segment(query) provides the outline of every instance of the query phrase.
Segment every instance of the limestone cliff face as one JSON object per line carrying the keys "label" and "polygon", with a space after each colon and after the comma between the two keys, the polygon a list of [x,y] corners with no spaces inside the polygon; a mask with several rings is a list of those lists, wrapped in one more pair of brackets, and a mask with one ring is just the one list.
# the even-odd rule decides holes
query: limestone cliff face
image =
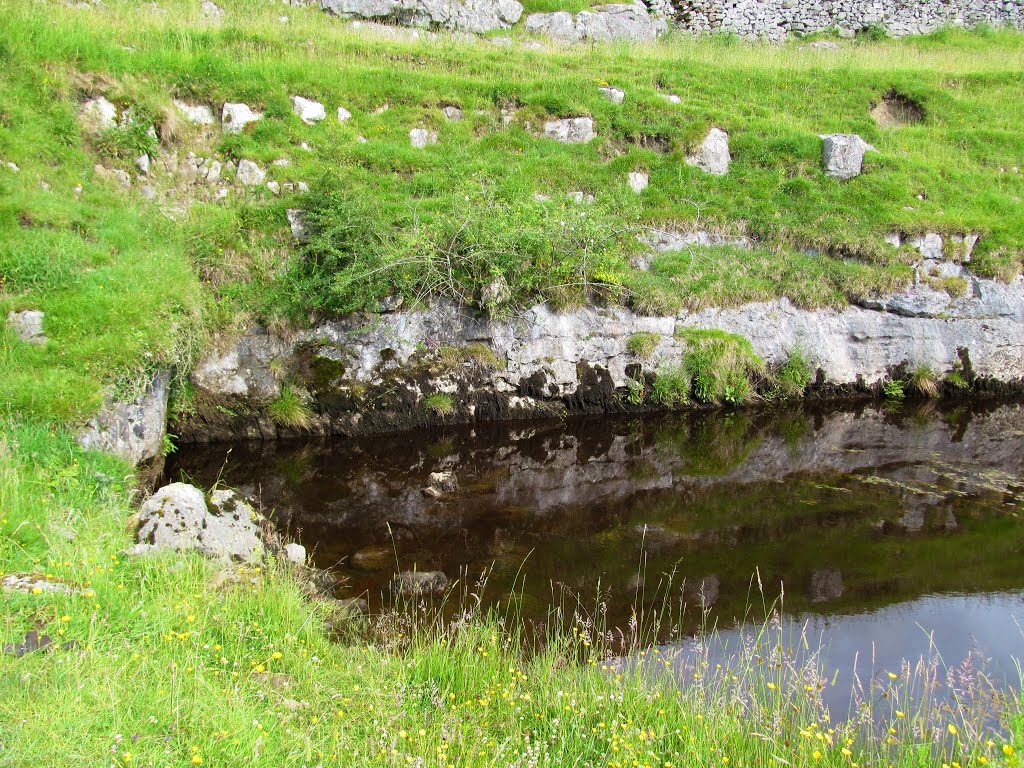
{"label": "limestone cliff face", "polygon": [[[296,431],[275,426],[267,410],[285,387],[307,401],[311,413],[305,430],[320,433],[353,434],[392,431],[430,424],[625,411],[644,407],[628,399],[631,383],[651,379],[660,367],[679,363],[687,352],[681,329],[719,329],[745,337],[770,366],[781,364],[798,347],[810,358],[816,377],[811,390],[849,394],[878,392],[881,383],[924,364],[940,375],[955,369],[976,386],[1024,387],[1024,277],[1007,284],[960,273],[969,287],[958,299],[920,282],[903,293],[880,297],[842,310],[803,310],[784,300],[661,317],[645,317],[620,307],[584,307],[561,313],[540,304],[513,318],[495,320],[443,301],[422,309],[329,321],[285,339],[258,328],[213,353],[198,367],[194,379],[201,405],[199,417],[175,428],[185,439],[198,441],[234,437],[271,438]],[[630,340],[638,333],[655,340],[653,350],[641,357],[630,350]],[[429,396],[444,395],[451,409],[431,411]]]}

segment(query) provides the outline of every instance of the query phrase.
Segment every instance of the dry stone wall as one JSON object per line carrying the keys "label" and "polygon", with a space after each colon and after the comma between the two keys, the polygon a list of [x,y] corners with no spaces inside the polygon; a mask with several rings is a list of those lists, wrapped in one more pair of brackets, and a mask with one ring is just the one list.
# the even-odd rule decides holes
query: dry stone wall
{"label": "dry stone wall", "polygon": [[1024,29],[1024,1],[1020,0],[673,0],[672,14],[680,28],[697,33],[726,32],[748,39],[782,40],[790,34],[809,34],[835,28],[849,37],[866,28],[880,27],[892,36],[924,34],[946,26],[1007,26]]}

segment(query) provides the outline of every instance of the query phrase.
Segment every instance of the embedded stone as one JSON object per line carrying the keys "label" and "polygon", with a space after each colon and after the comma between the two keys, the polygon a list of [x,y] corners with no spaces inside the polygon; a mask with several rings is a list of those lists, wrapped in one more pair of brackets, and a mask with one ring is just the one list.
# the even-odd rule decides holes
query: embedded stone
{"label": "embedded stone", "polygon": [[36,310],[25,310],[17,312],[12,311],[7,314],[7,325],[19,339],[27,343],[36,344],[45,344],[47,340],[43,328],[44,312]]}
{"label": "embedded stone", "polygon": [[344,107],[339,106],[337,109],[337,118],[339,123],[343,123],[347,121],[352,118],[352,113]]}
{"label": "embedded stone", "polygon": [[213,125],[216,119],[213,110],[209,105],[203,104],[194,105],[181,101],[176,100],[174,103],[176,107],[188,123],[195,125]]}
{"label": "embedded stone", "polygon": [[236,177],[239,182],[245,186],[253,186],[261,184],[265,181],[266,173],[254,162],[248,159],[244,159],[239,161]]}
{"label": "embedded stone", "polygon": [[293,107],[293,111],[306,125],[312,125],[323,120],[326,116],[326,110],[322,103],[299,96],[292,96],[291,99]]}
{"label": "embedded stone", "polygon": [[410,140],[412,147],[420,149],[424,148],[429,144],[436,144],[438,140],[438,134],[434,131],[429,131],[424,128],[415,128],[410,131]]}
{"label": "embedded stone", "polygon": [[225,103],[222,110],[222,130],[226,133],[236,134],[242,132],[248,124],[261,120],[264,114],[252,110],[247,104],[241,103]]}
{"label": "embedded stone", "polygon": [[607,100],[614,104],[623,104],[625,97],[625,92],[617,88],[611,87],[601,87],[599,90]]}
{"label": "embedded stone", "polygon": [[544,131],[547,137],[565,143],[586,143],[592,141],[596,136],[594,130],[592,117],[570,117],[557,119],[545,122]]}
{"label": "embedded stone", "polygon": [[698,168],[710,174],[719,176],[727,174],[731,160],[727,133],[719,128],[712,128],[708,133],[695,153],[687,158],[687,163]]}
{"label": "embedded stone", "polygon": [[86,130],[97,132],[113,129],[117,126],[117,119],[118,109],[108,100],[102,96],[84,102],[79,113],[79,119]]}
{"label": "embedded stone", "polygon": [[823,140],[822,160],[826,174],[839,180],[848,180],[861,174],[864,155],[868,151],[877,151],[874,147],[863,140],[859,135],[851,134],[831,134],[820,136]]}
{"label": "embedded stone", "polygon": [[448,579],[444,573],[439,571],[406,571],[395,575],[391,583],[392,592],[405,596],[420,596],[442,594],[449,584]]}
{"label": "embedded stone", "polygon": [[649,185],[649,177],[647,173],[634,171],[628,174],[628,184],[633,191],[639,194]]}

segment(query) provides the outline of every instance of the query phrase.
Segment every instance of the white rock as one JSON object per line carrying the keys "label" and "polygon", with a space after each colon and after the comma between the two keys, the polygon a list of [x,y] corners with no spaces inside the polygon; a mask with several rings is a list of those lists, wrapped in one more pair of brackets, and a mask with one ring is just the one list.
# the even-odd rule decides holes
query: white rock
{"label": "white rock", "polygon": [[288,167],[291,165],[291,161],[287,158],[278,158],[273,161],[271,165],[278,167]]}
{"label": "white rock", "polygon": [[148,176],[150,168],[150,159],[148,154],[144,154],[135,159],[135,165],[136,167],[142,175]]}
{"label": "white rock", "polygon": [[4,165],[9,170],[14,173],[19,173],[20,169],[18,165],[11,161],[7,161]]}
{"label": "white rock", "polygon": [[611,87],[601,87],[600,90],[607,100],[614,104],[622,104],[625,98],[625,92],[617,88]]}
{"label": "white rock", "polygon": [[851,134],[830,134],[820,136],[823,140],[822,160],[826,174],[839,180],[846,180],[856,177],[861,173],[864,154],[868,151],[876,151],[874,147],[863,140],[859,135]]}
{"label": "white rock", "polygon": [[294,113],[307,125],[312,125],[322,120],[326,117],[326,111],[324,105],[316,101],[299,96],[291,96]]}
{"label": "white rock", "polygon": [[220,18],[223,14],[223,10],[215,3],[210,0],[204,0],[201,6],[202,12],[207,16],[213,18]]}
{"label": "white rock", "polygon": [[145,200],[152,201],[156,199],[158,195],[156,189],[150,185],[142,185],[139,190],[140,194]]}
{"label": "white rock", "polygon": [[902,241],[901,234],[893,232],[895,233],[889,233],[885,235],[885,242],[891,246],[897,248],[901,247]]}
{"label": "white rock", "polygon": [[[365,19],[389,20],[399,24],[406,23],[411,19],[423,26],[435,26],[479,34],[493,30],[507,28],[518,22],[522,14],[523,6],[515,0],[473,0],[469,2],[453,2],[449,0],[335,0],[319,0],[320,7],[333,14],[347,18],[355,17]],[[398,37],[399,31],[395,26],[379,24],[359,24],[359,28],[367,29],[383,35]],[[409,37],[418,30],[399,30]]]}
{"label": "white rock", "polygon": [[596,136],[594,130],[592,117],[571,117],[553,120],[545,122],[544,129],[546,136],[564,143],[586,143],[592,141]]}
{"label": "white rock", "polygon": [[442,108],[442,112],[447,119],[453,121],[458,121],[463,119],[463,114],[462,110],[454,106],[446,106]]}
{"label": "white rock", "polygon": [[97,132],[113,129],[117,126],[117,119],[118,109],[103,96],[84,102],[79,113],[79,119],[86,130]]}
{"label": "white rock", "polygon": [[10,311],[7,316],[7,325],[21,341],[33,344],[45,344],[47,340],[43,327],[44,313],[37,310],[24,310],[18,312]]}
{"label": "white rock", "polygon": [[687,163],[698,168],[710,174],[719,176],[727,174],[731,160],[727,133],[719,128],[712,128],[708,133],[695,154],[687,157]]}
{"label": "white rock", "polygon": [[649,177],[647,173],[635,171],[628,174],[628,184],[633,191],[639,194],[649,185]]}
{"label": "white rock", "polygon": [[941,260],[944,258],[942,237],[936,233],[931,232],[921,236],[912,237],[908,241],[909,245],[918,250],[925,259],[936,260]]}
{"label": "white rock", "polygon": [[343,123],[351,119],[352,115],[350,111],[343,107],[339,106],[337,109],[337,118],[339,123]]}
{"label": "white rock", "polygon": [[266,173],[254,162],[248,159],[244,159],[239,161],[236,177],[239,182],[245,186],[253,186],[262,184],[265,180]]}
{"label": "white rock", "polygon": [[301,544],[292,542],[288,544],[283,548],[287,559],[294,563],[301,565],[305,564],[307,556],[306,548]]}
{"label": "white rock", "polygon": [[674,94],[661,94],[662,98],[670,103],[675,104],[682,104],[682,99],[678,95]]}
{"label": "white rock", "polygon": [[165,370],[155,375],[144,392],[132,401],[120,401],[108,400],[98,414],[89,420],[86,426],[75,438],[83,448],[114,454],[134,464],[162,456],[166,431],[168,402],[170,387],[170,372]]}
{"label": "white rock", "polygon": [[281,187],[278,181],[271,181],[266,183],[266,187],[270,192],[276,196],[279,196],[281,192]]}
{"label": "white rock", "polygon": [[306,223],[305,211],[298,209],[286,209],[286,215],[293,238],[300,243],[308,242],[308,231]]}
{"label": "white rock", "polygon": [[430,144],[436,144],[438,140],[438,134],[433,131],[429,131],[424,128],[415,128],[410,131],[410,139],[411,145],[415,148],[423,148]]}
{"label": "white rock", "polygon": [[173,483],[159,489],[141,507],[139,513],[140,524],[137,534],[138,544],[129,550],[129,554],[139,555],[158,550],[186,551],[197,550],[210,558],[231,558],[250,562],[259,560],[264,550],[258,527],[259,517],[253,508],[230,490],[215,490],[207,497],[196,487],[183,483]]}
{"label": "white rock", "polygon": [[215,122],[215,116],[211,107],[205,104],[192,105],[182,101],[177,100],[173,103],[188,123],[195,125],[213,125]]}
{"label": "white rock", "polygon": [[226,133],[236,134],[242,132],[248,124],[262,119],[263,114],[252,110],[247,104],[241,103],[225,103],[222,110],[222,130]]}

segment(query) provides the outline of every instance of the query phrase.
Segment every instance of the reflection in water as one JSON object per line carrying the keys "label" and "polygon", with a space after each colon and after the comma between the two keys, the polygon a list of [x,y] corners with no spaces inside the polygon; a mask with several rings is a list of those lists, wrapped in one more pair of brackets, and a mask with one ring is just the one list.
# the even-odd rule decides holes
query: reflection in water
{"label": "reflection in water", "polygon": [[[489,573],[486,595],[497,601],[515,589],[526,617],[544,618],[556,583],[592,606],[598,599],[608,605],[607,623],[624,625],[634,604],[653,609],[666,598],[659,586],[672,577],[671,599],[689,603],[677,631],[692,632],[707,620],[727,628],[743,618],[763,619],[763,605],[783,593],[786,615],[812,617],[837,654],[869,647],[872,637],[896,654],[914,655],[926,629],[959,655],[975,639],[991,655],[1010,652],[999,643],[1021,640],[1004,626],[1024,605],[1024,529],[1019,519],[1024,478],[1024,408],[1014,403],[979,408],[913,410],[899,414],[859,406],[830,411],[726,412],[464,428],[439,432],[308,443],[244,444],[189,449],[174,458],[167,473],[209,486],[217,480],[256,496],[312,551],[315,563],[344,575],[346,595],[366,594],[375,607],[387,599],[386,585],[396,569],[442,570],[451,578]],[[966,620],[963,611],[990,607]]]}

